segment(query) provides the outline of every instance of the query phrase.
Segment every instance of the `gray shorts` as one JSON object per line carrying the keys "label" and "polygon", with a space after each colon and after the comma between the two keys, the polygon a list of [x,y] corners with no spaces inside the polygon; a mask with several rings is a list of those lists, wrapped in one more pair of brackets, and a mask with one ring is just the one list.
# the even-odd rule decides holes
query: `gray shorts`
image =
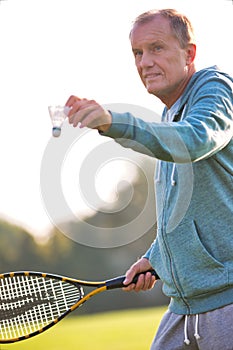
{"label": "gray shorts", "polygon": [[187,316],[174,314],[169,311],[166,312],[162,320],[157,333],[151,346],[151,350],[233,350],[233,304],[205,313]]}

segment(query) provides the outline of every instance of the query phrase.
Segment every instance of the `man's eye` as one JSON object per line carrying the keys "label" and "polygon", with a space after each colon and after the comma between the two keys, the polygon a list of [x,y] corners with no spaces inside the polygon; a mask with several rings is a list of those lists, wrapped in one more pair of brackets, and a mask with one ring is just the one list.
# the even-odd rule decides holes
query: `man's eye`
{"label": "man's eye", "polygon": [[158,45],[159,46],[155,46],[153,49],[153,51],[158,52],[162,50],[162,46]]}
{"label": "man's eye", "polygon": [[134,51],[134,56],[137,57],[141,57],[143,53],[141,52],[143,51]]}

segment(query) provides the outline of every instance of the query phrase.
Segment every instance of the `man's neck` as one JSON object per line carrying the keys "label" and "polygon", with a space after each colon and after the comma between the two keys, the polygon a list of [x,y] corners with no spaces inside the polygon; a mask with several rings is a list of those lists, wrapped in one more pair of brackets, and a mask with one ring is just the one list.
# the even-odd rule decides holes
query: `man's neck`
{"label": "man's neck", "polygon": [[157,96],[167,107],[169,110],[173,104],[181,97],[185,90],[191,78],[196,71],[195,65],[193,64],[189,66],[188,73],[186,77],[177,88],[173,94],[172,95],[162,96]]}

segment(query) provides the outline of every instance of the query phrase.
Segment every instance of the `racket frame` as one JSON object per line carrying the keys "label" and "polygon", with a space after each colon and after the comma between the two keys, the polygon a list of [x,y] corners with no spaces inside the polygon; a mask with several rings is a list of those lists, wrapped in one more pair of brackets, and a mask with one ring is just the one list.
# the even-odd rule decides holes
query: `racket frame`
{"label": "racket frame", "polygon": [[[80,293],[80,298],[70,307],[63,313],[48,324],[33,332],[28,334],[13,338],[0,339],[0,344],[12,343],[30,338],[39,334],[47,330],[56,324],[69,314],[80,306],[92,297],[104,291],[119,288],[126,287],[123,283],[125,276],[118,277],[104,281],[100,281],[96,282],[80,280],[49,273],[38,272],[32,271],[17,271],[15,272],[11,272],[0,274],[0,280],[2,279],[18,277],[34,277],[48,279],[53,279],[72,284],[79,289]],[[91,287],[96,288],[85,295],[82,286]],[[150,272],[158,278],[159,278],[154,270]],[[137,277],[136,275],[132,283],[136,283],[138,275]]]}

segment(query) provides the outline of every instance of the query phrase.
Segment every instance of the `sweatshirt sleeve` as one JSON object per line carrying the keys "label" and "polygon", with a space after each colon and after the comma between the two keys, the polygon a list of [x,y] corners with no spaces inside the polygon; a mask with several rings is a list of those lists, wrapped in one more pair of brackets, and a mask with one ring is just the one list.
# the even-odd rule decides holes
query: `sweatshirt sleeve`
{"label": "sweatshirt sleeve", "polygon": [[229,143],[233,136],[233,107],[232,88],[230,84],[225,81],[215,77],[203,85],[192,98],[192,103],[188,102],[185,106],[183,111],[182,120],[175,122],[170,122],[152,123],[146,122],[139,118],[135,118],[131,113],[118,113],[111,111],[112,117],[112,124],[109,130],[102,135],[111,137],[124,147],[131,148],[138,152],[143,153],[161,160],[178,163],[194,162],[209,157],[223,148]]}

